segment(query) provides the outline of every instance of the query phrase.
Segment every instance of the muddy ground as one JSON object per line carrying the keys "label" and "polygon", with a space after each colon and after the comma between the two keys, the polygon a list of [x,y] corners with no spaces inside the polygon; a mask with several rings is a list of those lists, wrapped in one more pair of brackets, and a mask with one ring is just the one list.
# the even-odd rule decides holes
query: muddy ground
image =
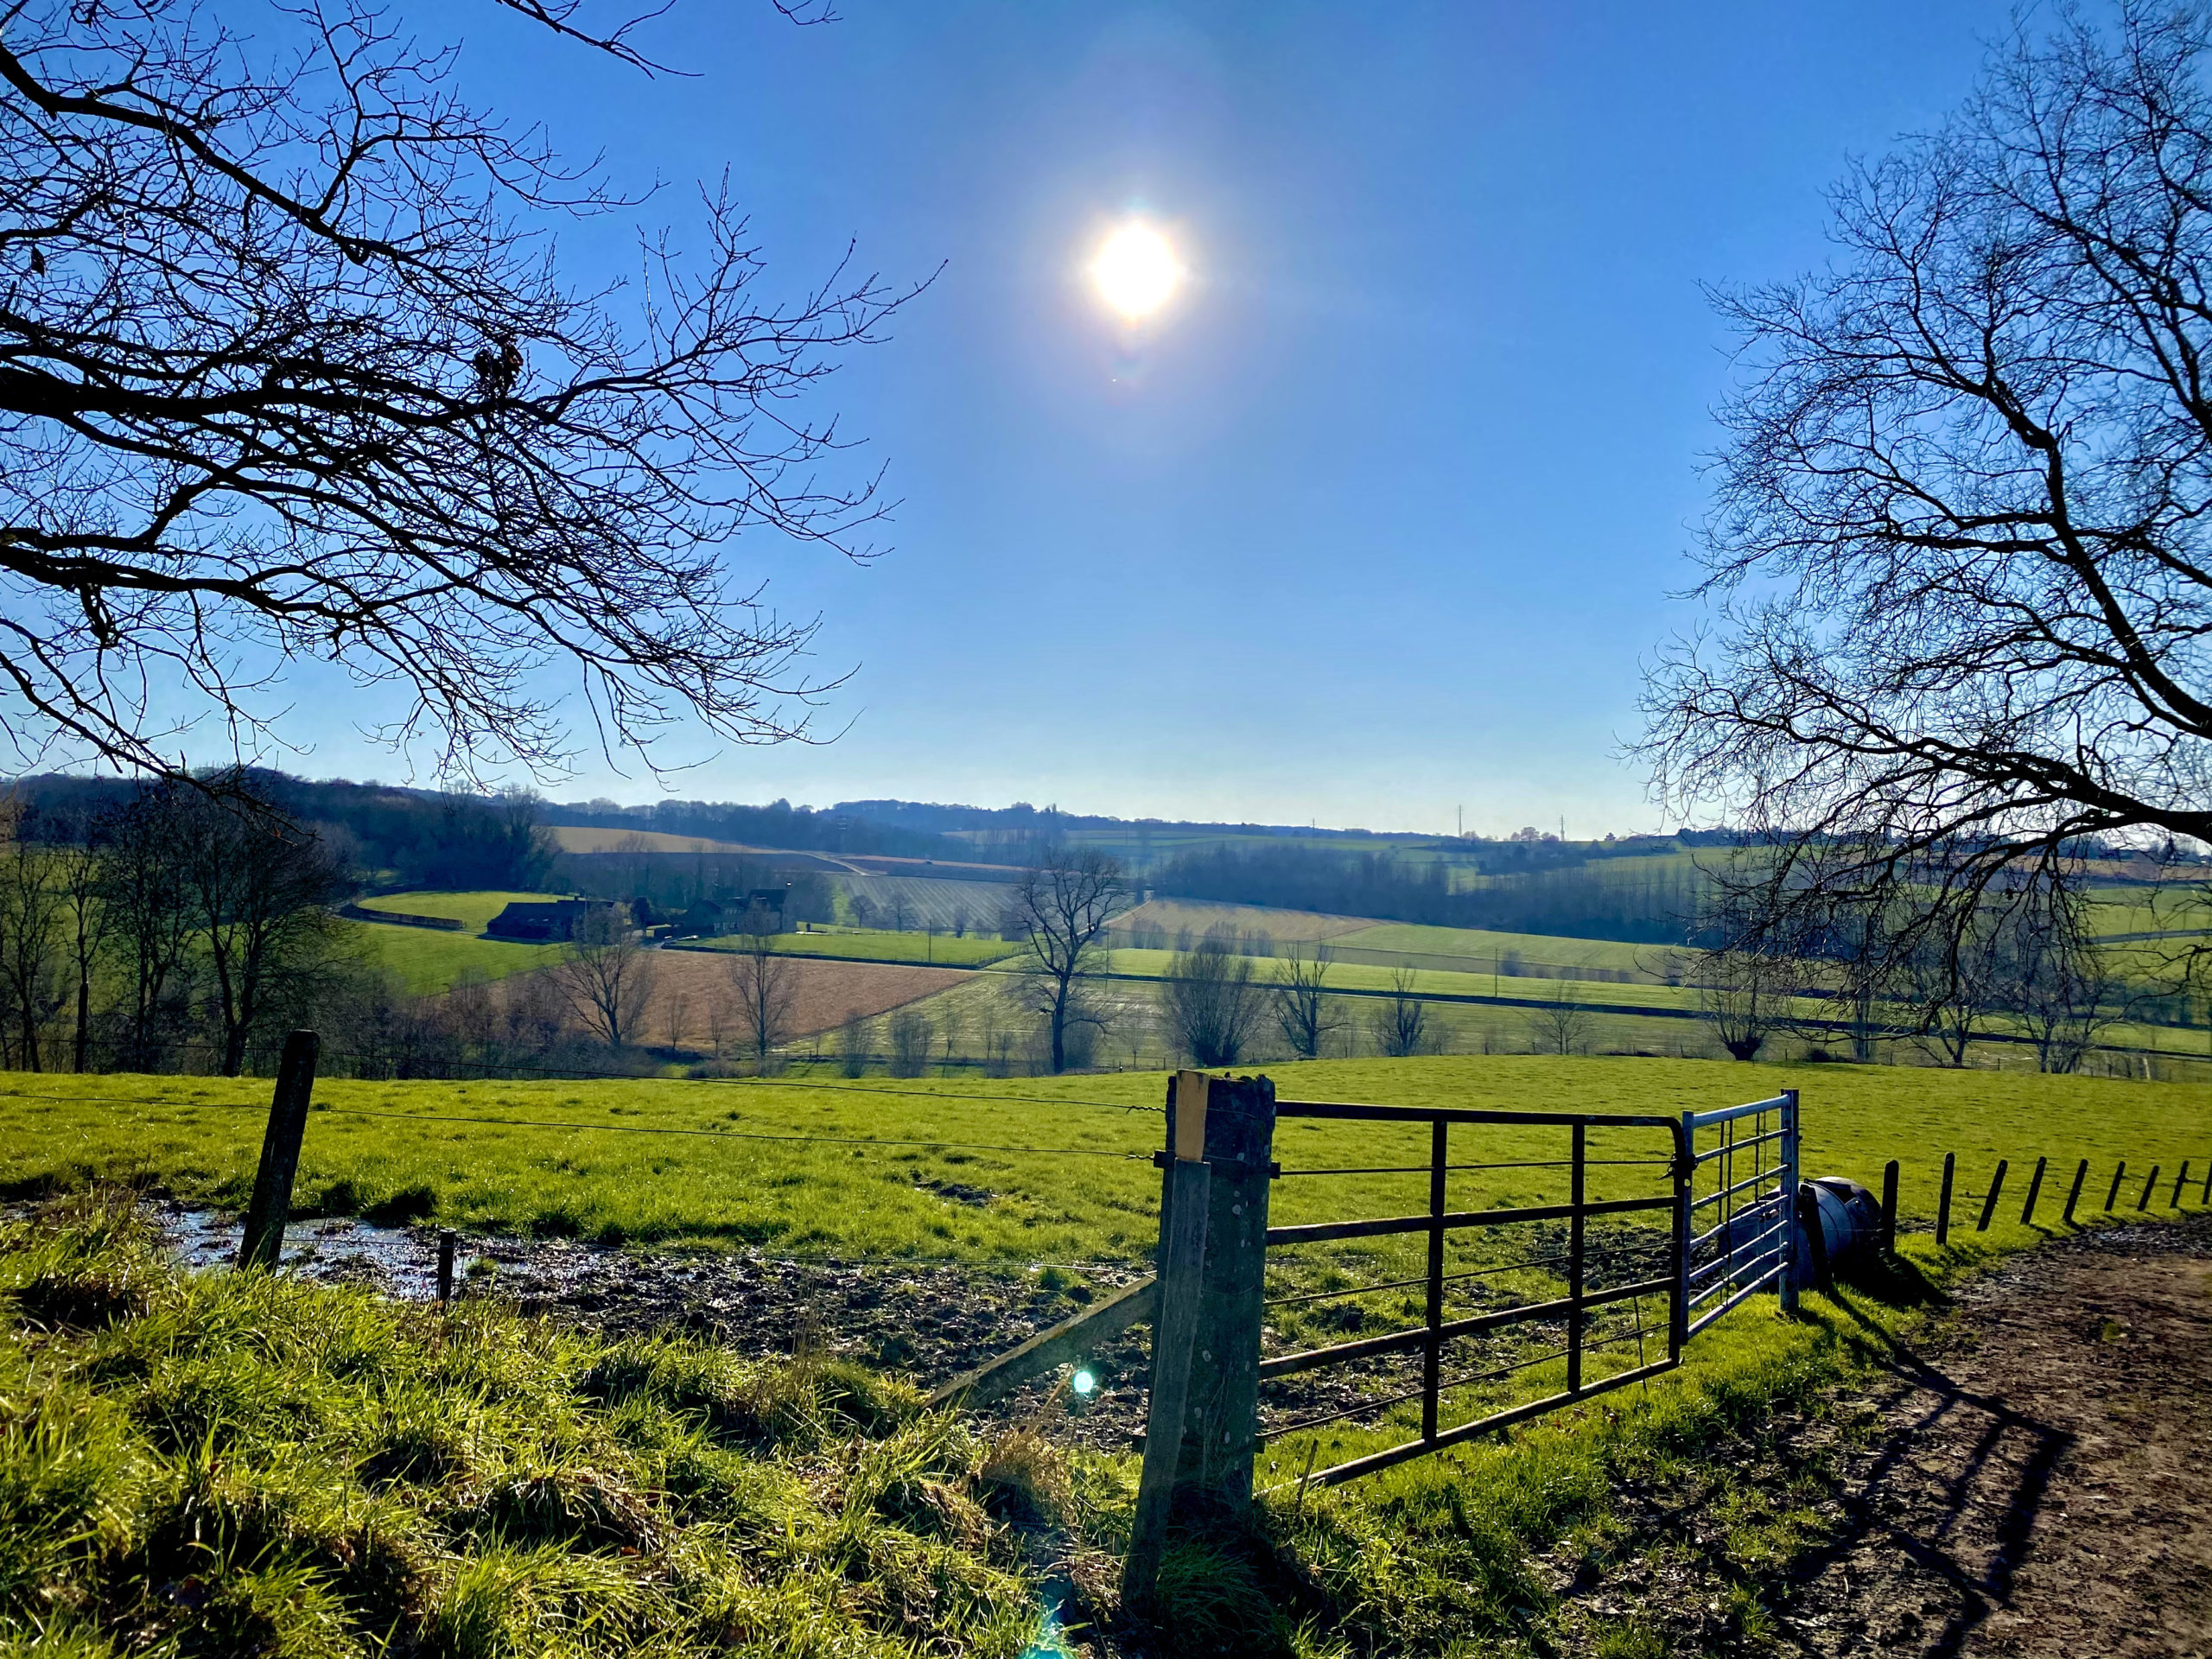
{"label": "muddy ground", "polygon": [[[1672,1653],[1776,1653],[1817,1656],[2095,1656],[2099,1659],[2212,1655],[2212,1217],[2176,1224],[2101,1228],[2018,1256],[1968,1287],[1920,1339],[1891,1353],[1874,1389],[1775,1419],[1741,1441],[1726,1485],[1707,1479],[1628,1494],[1635,1533],[1596,1562],[1554,1560],[1572,1650],[1591,1651],[1610,1630],[1640,1622]],[[1739,1586],[1758,1584],[1766,1611],[1747,1610]]]}

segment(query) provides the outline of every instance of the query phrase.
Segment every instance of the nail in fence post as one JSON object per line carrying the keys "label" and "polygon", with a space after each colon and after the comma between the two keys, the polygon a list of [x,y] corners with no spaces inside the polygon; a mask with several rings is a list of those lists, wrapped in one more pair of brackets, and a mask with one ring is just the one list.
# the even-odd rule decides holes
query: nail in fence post
{"label": "nail in fence post", "polygon": [[1949,1220],[1955,1173],[1955,1154],[1947,1153],[1944,1158],[1935,1240],[1940,1248],[1947,1243],[1949,1227]]}
{"label": "nail in fence post", "polygon": [[1986,1232],[2000,1196],[2009,1166],[2009,1160],[2000,1159],[1994,1173],[1992,1185],[1987,1194],[1975,1229],[1976,1232]]}
{"label": "nail in fence post", "polygon": [[2139,1211],[2146,1211],[2158,1179],[2159,1166],[2154,1165],[2145,1183],[2143,1193],[2138,1205]]}
{"label": "nail in fence post", "polygon": [[1446,1174],[1448,1158],[1448,1132],[1446,1121],[1441,1118],[1433,1121],[1429,1201],[1430,1224],[1427,1243],[1426,1324],[1422,1385],[1422,1439],[1433,1440],[1438,1433],[1440,1385],[1441,1337],[1444,1289]]}
{"label": "nail in fence post", "polygon": [[1169,1155],[1157,1267],[1158,1284],[1145,1448],[1128,1554],[1125,1560],[1122,1591],[1124,1601],[1139,1607],[1149,1602],[1156,1585],[1180,1457],[1199,1316],[1209,1219],[1209,1169],[1204,1160],[1208,1080],[1200,1073],[1184,1071],[1171,1082],[1169,1096]]}
{"label": "nail in fence post", "polygon": [[2190,1160],[2184,1159],[2176,1179],[2169,1208],[2179,1209],[2183,1202],[2183,1192],[2188,1182]]}
{"label": "nail in fence post", "polygon": [[1891,1160],[1885,1166],[1884,1174],[1880,1246],[1885,1256],[1895,1255],[1900,1166],[1898,1160]]}
{"label": "nail in fence post", "polygon": [[1777,1209],[1783,1220],[1779,1301],[1782,1313],[1794,1315],[1798,1310],[1797,1271],[1797,1241],[1800,1230],[1795,1220],[1801,1173],[1798,1090],[1783,1090],[1781,1150],[1783,1161],[1779,1171],[1781,1200]]}
{"label": "nail in fence post", "polygon": [[2032,1224],[2034,1214],[2046,1172],[2048,1161],[2047,1157],[2039,1156],[2031,1176],[2031,1183],[2021,1217],[2023,1226]]}
{"label": "nail in fence post", "polygon": [[454,1271],[456,1234],[451,1230],[444,1230],[440,1233],[437,1272],[437,1298],[442,1304],[449,1303],[452,1295]]}
{"label": "nail in fence post", "polygon": [[1585,1229],[1586,1126],[1578,1122],[1572,1128],[1571,1205],[1568,1271],[1567,1393],[1573,1394],[1581,1391],[1586,1316],[1583,1303],[1586,1290]]}
{"label": "nail in fence post", "polygon": [[2089,1168],[2088,1160],[2085,1158],[2080,1160],[2069,1193],[2063,1216],[2063,1224],[2071,1228],[2075,1224],[2075,1210]]}
{"label": "nail in fence post", "polygon": [[286,1039],[237,1262],[239,1268],[276,1267],[279,1262],[319,1054],[319,1036],[314,1030],[295,1030]]}
{"label": "nail in fence post", "polygon": [[2126,1169],[2126,1160],[2121,1160],[2116,1166],[2104,1209],[2108,1213],[2113,1210]]}

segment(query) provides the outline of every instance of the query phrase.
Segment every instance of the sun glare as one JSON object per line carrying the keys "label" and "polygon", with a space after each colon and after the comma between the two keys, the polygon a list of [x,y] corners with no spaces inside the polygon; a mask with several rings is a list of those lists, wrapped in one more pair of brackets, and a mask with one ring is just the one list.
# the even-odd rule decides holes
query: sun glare
{"label": "sun glare", "polygon": [[1184,274],[1171,246],[1158,232],[1142,224],[1131,224],[1116,230],[1103,245],[1090,272],[1105,302],[1132,321],[1158,310],[1170,298]]}

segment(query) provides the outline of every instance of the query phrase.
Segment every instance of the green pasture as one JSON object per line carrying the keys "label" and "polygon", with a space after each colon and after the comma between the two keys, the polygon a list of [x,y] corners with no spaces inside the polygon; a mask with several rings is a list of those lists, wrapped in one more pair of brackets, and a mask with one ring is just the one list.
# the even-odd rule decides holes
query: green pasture
{"label": "green pasture", "polygon": [[[779,954],[841,960],[966,967],[978,967],[1005,959],[1020,950],[1019,944],[979,937],[956,938],[947,934],[931,935],[918,931],[839,927],[770,936],[771,948]],[[745,948],[746,941],[733,936],[684,941],[681,948],[729,951]]]}
{"label": "green pasture", "polygon": [[[1602,982],[1522,975],[1417,968],[1411,972],[1414,993],[1425,996],[1459,995],[1532,1001],[1554,1001],[1695,1011],[1698,995],[1694,988],[1649,982]],[[1384,964],[1340,961],[1330,966],[1325,984],[1332,990],[1388,992],[1393,989],[1395,969]],[[1173,972],[1173,953],[1168,950],[1119,949],[1110,951],[1108,972],[1142,978],[1166,978]],[[1264,984],[1276,978],[1281,959],[1254,958],[1257,979]]]}
{"label": "green pasture", "polygon": [[[1164,1077],[1133,1073],[996,1081],[972,1078],[807,1086],[777,1082],[319,1083],[297,1187],[303,1207],[502,1232],[721,1247],[750,1243],[813,1256],[1065,1262],[1142,1259],[1156,1241],[1158,1116]],[[1268,1068],[1283,1098],[1674,1114],[1802,1088],[1809,1170],[1878,1183],[1886,1158],[1904,1162],[1904,1215],[1928,1218],[1942,1154],[1961,1156],[1961,1191],[1973,1191],[2000,1155],[2021,1171],[2038,1155],[2143,1169],[2212,1160],[2212,1106],[2200,1086],[2018,1073],[1677,1060],[1495,1056],[1320,1062]],[[0,1078],[0,1188],[19,1193],[111,1179],[151,1182],[189,1202],[239,1206],[250,1186],[268,1095],[266,1084],[202,1077],[11,1076]],[[1408,1211],[1426,1203],[1424,1175],[1289,1176],[1274,1187],[1274,1217],[1285,1223]],[[1425,1129],[1285,1122],[1276,1151],[1286,1169],[1416,1165],[1425,1157]],[[1453,1206],[1539,1201],[1563,1179],[1550,1167],[1455,1174]],[[1560,1156],[1557,1131],[1516,1128],[1459,1131],[1455,1158],[1518,1163]],[[1659,1139],[1639,1132],[1624,1157],[1664,1151]],[[1649,1173],[1631,1165],[1617,1173],[1633,1186]]]}
{"label": "green pasture", "polygon": [[472,892],[442,892],[424,891],[378,895],[359,902],[361,908],[461,921],[471,933],[480,933],[510,902],[548,902],[562,895],[537,893],[484,891]]}
{"label": "green pasture", "polygon": [[397,976],[409,993],[426,995],[446,991],[466,973],[493,982],[536,969],[558,958],[562,948],[556,944],[527,944],[397,925],[350,923],[362,950],[381,966]]}
{"label": "green pasture", "polygon": [[1672,954],[1667,947],[1611,941],[1386,922],[1329,939],[1332,949],[1395,952],[1412,957],[1469,958],[1489,965],[1511,953],[1532,967],[1600,968],[1649,976]]}

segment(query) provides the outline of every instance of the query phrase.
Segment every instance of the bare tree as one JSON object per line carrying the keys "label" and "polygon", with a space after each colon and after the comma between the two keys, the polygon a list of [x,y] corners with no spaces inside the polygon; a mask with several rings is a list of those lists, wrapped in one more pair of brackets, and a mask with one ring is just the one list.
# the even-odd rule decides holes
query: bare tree
{"label": "bare tree", "polygon": [[1103,1026],[1106,1014],[1086,993],[1085,977],[1100,953],[1100,935],[1131,903],[1119,861],[1094,848],[1051,849],[1024,871],[1015,887],[1009,918],[1022,944],[1014,993],[1026,1007],[1043,1016],[1047,1028],[1050,1066],[1054,1074],[1066,1070],[1071,1028]]}
{"label": "bare tree", "polygon": [[1415,995],[1416,973],[1412,969],[1402,967],[1392,971],[1389,997],[1375,1009],[1370,1023],[1379,1052],[1389,1057],[1405,1058],[1425,1052],[1433,1039],[1427,1004]]}
{"label": "bare tree", "polygon": [[[1955,118],[1848,175],[1833,198],[1838,257],[1821,273],[1719,298],[1744,346],[1703,551],[1715,628],[1668,655],[1647,687],[1645,743],[1660,797],[1681,811],[1715,810],[1768,836],[1766,949],[1794,951],[1838,894],[1915,911],[1886,953],[1968,972],[1986,895],[2063,863],[2089,837],[2212,836],[2212,698],[2203,643],[2212,627],[2212,414],[2201,375],[2212,347],[2212,12],[2127,1],[2110,29],[2074,10],[2026,14]],[[1949,936],[1931,957],[1920,935]]]}
{"label": "bare tree", "polygon": [[1536,1052],[1567,1056],[1587,1051],[1594,1022],[1589,1009],[1579,1004],[1561,1001],[1534,1008],[1527,1015],[1532,1046]]}
{"label": "bare tree", "polygon": [[788,1036],[798,990],[798,964],[793,957],[776,950],[770,936],[753,934],[743,937],[729,959],[729,972],[741,1029],[756,1059],[765,1069],[772,1053]]}
{"label": "bare tree", "polygon": [[1739,1061],[1751,1061],[1783,1020],[1786,1000],[1783,993],[1780,963],[1755,950],[1732,944],[1700,952],[1694,969],[1700,1015],[1729,1056]]}
{"label": "bare tree", "polygon": [[856,1078],[864,1075],[870,1058],[870,1021],[856,1011],[849,1014],[838,1031],[838,1049],[841,1074],[849,1078]]}
{"label": "bare tree", "polygon": [[10,803],[0,810],[0,993],[5,993],[16,1068],[35,1073],[43,1068],[42,1038],[46,1026],[64,1004],[66,995],[61,975],[62,897],[52,877],[48,853],[22,833],[23,813]]}
{"label": "bare tree", "polygon": [[1193,950],[1174,955],[1163,986],[1163,1000],[1170,1029],[1180,1050],[1198,1067],[1237,1064],[1258,1023],[1267,999],[1252,958],[1240,952],[1232,929],[1211,929]]}
{"label": "bare tree", "polygon": [[[752,525],[860,556],[874,484],[838,488],[819,468],[842,441],[793,408],[845,349],[868,340],[898,296],[839,268],[794,304],[760,297],[760,254],[728,195],[709,189],[686,231],[644,236],[639,285],[578,283],[559,270],[551,232],[563,221],[635,207],[561,162],[535,137],[471,110],[452,83],[453,54],[415,42],[395,17],[362,0],[289,10],[283,41],[228,31],[210,7],[175,0],[121,5],[37,0],[10,9],[0,54],[1,353],[12,366],[0,384],[0,728],[22,753],[97,754],[156,777],[181,772],[164,713],[189,694],[245,747],[264,735],[281,664],[314,656],[403,691],[394,742],[429,741],[449,772],[514,760],[556,770],[568,750],[538,669],[563,663],[579,675],[601,742],[640,747],[678,714],[739,741],[769,741],[803,727],[805,683],[793,671],[809,629],[778,620],[717,551]],[[510,9],[582,40],[565,3],[506,0]]]}
{"label": "bare tree", "polygon": [[555,986],[579,1018],[612,1049],[635,1041],[656,978],[658,958],[643,943],[625,905],[597,906],[579,919],[566,953],[549,970]]}
{"label": "bare tree", "polygon": [[1276,968],[1275,1017],[1283,1038],[1298,1058],[1308,1060],[1319,1058],[1340,1023],[1325,994],[1325,981],[1334,957],[1326,943],[1317,944],[1309,957],[1298,941],[1289,942]]}
{"label": "bare tree", "polygon": [[2025,1029],[2042,1072],[2069,1073],[2077,1070],[2102,1029],[2124,1017],[2127,1008],[2120,984],[2094,934],[2078,892],[2069,885],[2043,886],[2009,909],[1997,938],[1994,976],[1996,1001],[2015,1014]]}
{"label": "bare tree", "polygon": [[928,1065],[932,1033],[930,1020],[917,1010],[907,1008],[893,1013],[887,1023],[891,1074],[898,1077],[916,1077],[921,1076]]}
{"label": "bare tree", "polygon": [[306,982],[326,977],[339,950],[333,909],[348,889],[344,873],[319,839],[271,809],[238,803],[237,785],[219,782],[213,793],[176,794],[172,827],[180,845],[177,868],[191,912],[191,925],[206,965],[219,1036],[219,1067],[225,1077],[242,1071],[249,1044],[278,1000],[298,1000]]}
{"label": "bare tree", "polygon": [[125,1068],[143,1071],[158,1068],[188,979],[193,916],[179,866],[181,851],[173,823],[181,793],[181,786],[166,783],[138,792],[112,819],[101,869],[99,900],[109,921],[125,990],[120,1014],[123,1033],[121,1060]]}
{"label": "bare tree", "polygon": [[90,1069],[94,979],[107,950],[110,917],[102,898],[106,835],[102,817],[90,813],[76,815],[54,826],[48,841],[54,882],[63,906],[62,930],[73,999],[73,1069],[80,1074]]}

